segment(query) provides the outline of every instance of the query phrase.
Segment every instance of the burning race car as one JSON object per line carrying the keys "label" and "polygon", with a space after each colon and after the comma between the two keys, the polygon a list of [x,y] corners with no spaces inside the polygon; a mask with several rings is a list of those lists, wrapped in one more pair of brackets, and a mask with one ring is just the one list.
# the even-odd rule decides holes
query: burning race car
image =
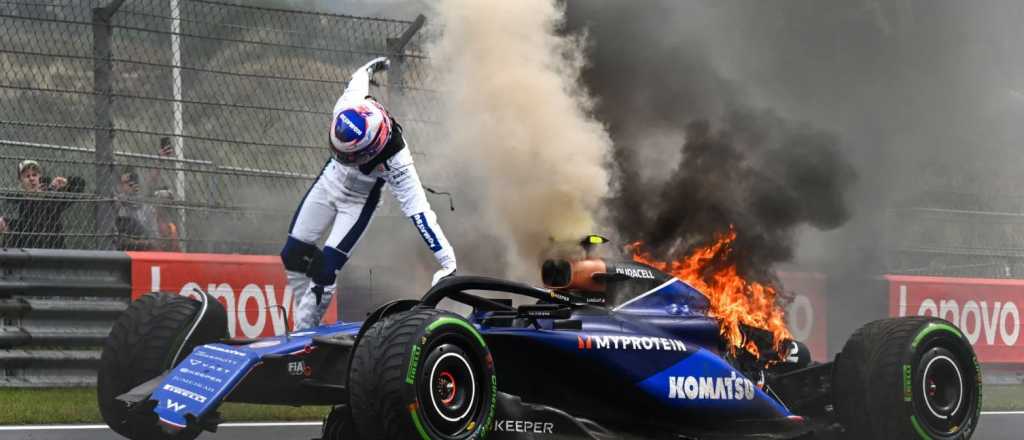
{"label": "burning race car", "polygon": [[[288,405],[334,405],[323,426],[322,440],[419,439],[732,439],[736,438],[969,439],[980,421],[981,373],[971,346],[957,327],[937,318],[915,317],[874,321],[855,332],[832,363],[814,364],[804,344],[792,340],[776,341],[753,328],[740,326],[745,342],[757,345],[755,352],[731,349],[705,295],[687,283],[645,264],[590,257],[576,260],[550,259],[542,267],[543,288],[496,278],[463,275],[444,279],[417,300],[399,300],[378,308],[362,322],[333,324],[275,337],[246,340],[227,338],[225,310],[205,292],[200,300],[154,292],[136,300],[117,321],[104,347],[98,379],[98,401],[104,421],[115,431],[130,439],[192,439],[222,422],[216,409],[224,401]],[[472,307],[467,317],[437,308],[444,299]],[[588,236],[584,243],[602,243],[602,237]]]}

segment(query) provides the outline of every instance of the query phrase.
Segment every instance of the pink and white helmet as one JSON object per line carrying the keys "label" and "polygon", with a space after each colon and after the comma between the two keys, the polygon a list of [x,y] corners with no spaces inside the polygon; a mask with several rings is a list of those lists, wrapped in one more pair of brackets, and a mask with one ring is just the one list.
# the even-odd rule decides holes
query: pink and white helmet
{"label": "pink and white helmet", "polygon": [[358,104],[345,108],[335,115],[330,131],[330,141],[336,157],[339,161],[348,165],[360,165],[366,163],[381,152],[390,139],[392,131],[392,121],[389,115],[382,105],[371,99],[364,99]]}

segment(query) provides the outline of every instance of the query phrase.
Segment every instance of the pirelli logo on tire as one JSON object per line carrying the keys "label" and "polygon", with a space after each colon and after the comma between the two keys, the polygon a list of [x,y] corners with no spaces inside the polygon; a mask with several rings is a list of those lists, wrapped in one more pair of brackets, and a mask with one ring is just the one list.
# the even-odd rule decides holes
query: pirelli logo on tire
{"label": "pirelli logo on tire", "polygon": [[904,402],[912,402],[912,369],[910,364],[904,364],[903,367],[903,386]]}
{"label": "pirelli logo on tire", "polygon": [[416,374],[420,356],[421,352],[420,344],[415,346],[413,346],[410,358],[406,379],[406,384],[414,384]]}

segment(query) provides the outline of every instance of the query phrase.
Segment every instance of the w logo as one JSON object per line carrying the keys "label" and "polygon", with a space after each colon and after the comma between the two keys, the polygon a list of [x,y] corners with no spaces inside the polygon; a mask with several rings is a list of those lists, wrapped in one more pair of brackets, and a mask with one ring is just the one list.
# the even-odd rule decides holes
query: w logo
{"label": "w logo", "polygon": [[593,345],[592,346],[593,341],[591,336],[578,336],[578,350],[588,350],[592,349]]}
{"label": "w logo", "polygon": [[185,405],[177,402],[171,401],[169,398],[167,401],[167,408],[172,410],[176,413],[179,412],[187,406]]}

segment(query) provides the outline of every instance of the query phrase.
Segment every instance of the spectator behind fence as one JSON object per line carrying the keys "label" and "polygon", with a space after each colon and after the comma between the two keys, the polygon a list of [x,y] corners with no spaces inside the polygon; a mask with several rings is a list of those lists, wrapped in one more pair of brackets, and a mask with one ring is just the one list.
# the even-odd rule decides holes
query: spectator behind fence
{"label": "spectator behind fence", "polygon": [[63,220],[63,213],[72,205],[67,193],[82,193],[86,182],[80,177],[68,177],[58,176],[51,178],[44,176],[41,165],[36,160],[24,160],[18,164],[17,170],[21,191],[7,196],[15,204],[16,217],[0,217],[0,232],[3,236],[4,247],[25,248],[60,249],[65,248]]}
{"label": "spectator behind fence", "polygon": [[[177,227],[170,215],[165,215],[161,221],[159,209],[144,199],[154,197],[166,200],[174,200],[173,193],[166,189],[153,191],[160,179],[160,168],[153,168],[144,183],[140,179],[139,174],[134,167],[128,166],[120,174],[117,192],[117,217],[115,225],[118,232],[120,249],[131,251],[165,250],[165,246],[169,246],[173,249],[177,249]],[[162,138],[159,152],[161,157],[169,157],[175,154],[168,138]],[[171,223],[174,227],[166,227],[163,223]]]}
{"label": "spectator behind fence", "polygon": [[173,192],[168,189],[162,189],[155,192],[154,195],[161,203],[155,207],[157,226],[157,231],[159,238],[156,247],[159,250],[169,252],[181,252],[178,227],[174,213],[174,208],[167,204],[174,201],[174,197]]}
{"label": "spectator behind fence", "polygon": [[117,218],[115,223],[119,240],[119,249],[124,250],[135,251],[150,250],[152,245],[151,241],[155,236],[156,217],[154,208],[140,198],[141,191],[138,173],[131,167],[127,167],[121,172],[117,195]]}

